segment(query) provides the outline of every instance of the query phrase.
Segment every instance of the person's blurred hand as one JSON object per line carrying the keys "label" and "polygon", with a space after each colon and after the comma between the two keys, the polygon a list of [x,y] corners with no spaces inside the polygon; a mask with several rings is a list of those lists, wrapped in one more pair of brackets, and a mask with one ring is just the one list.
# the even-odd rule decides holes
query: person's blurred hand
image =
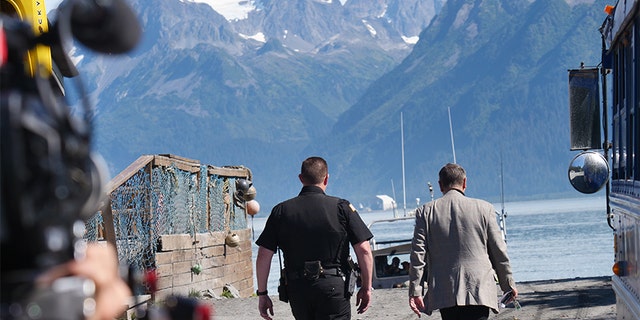
{"label": "person's blurred hand", "polygon": [[95,312],[87,319],[94,320],[110,320],[122,314],[127,309],[127,300],[132,294],[130,289],[118,273],[118,261],[115,249],[109,244],[106,245],[89,243],[86,249],[85,257],[71,261],[53,268],[38,278],[38,285],[49,285],[55,280],[61,277],[70,276],[75,276],[85,278],[93,281],[95,285],[95,292],[94,296],[95,304]]}

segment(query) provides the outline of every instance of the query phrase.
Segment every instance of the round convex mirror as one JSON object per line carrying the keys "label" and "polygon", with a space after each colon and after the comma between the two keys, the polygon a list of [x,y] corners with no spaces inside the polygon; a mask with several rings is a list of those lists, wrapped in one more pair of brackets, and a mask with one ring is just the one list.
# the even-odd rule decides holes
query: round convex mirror
{"label": "round convex mirror", "polygon": [[600,190],[608,181],[610,171],[607,161],[604,156],[597,152],[591,151],[587,151],[579,154],[571,161],[568,172],[568,177],[571,184],[577,191],[587,194],[591,194]]}

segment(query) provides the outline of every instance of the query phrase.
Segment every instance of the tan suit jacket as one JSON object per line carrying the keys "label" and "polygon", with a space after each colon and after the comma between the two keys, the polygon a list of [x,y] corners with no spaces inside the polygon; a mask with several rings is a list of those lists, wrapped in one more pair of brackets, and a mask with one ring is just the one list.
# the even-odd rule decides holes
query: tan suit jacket
{"label": "tan suit jacket", "polygon": [[494,276],[497,274],[501,290],[506,291],[515,286],[510,266],[506,245],[497,223],[494,206],[485,201],[466,197],[463,193],[457,190],[450,190],[441,198],[425,204],[416,211],[416,217],[411,259],[409,296],[420,296],[423,290],[420,281],[426,271],[427,292],[424,298],[427,315],[434,310],[448,307],[470,305],[484,305],[498,312],[498,291]]}

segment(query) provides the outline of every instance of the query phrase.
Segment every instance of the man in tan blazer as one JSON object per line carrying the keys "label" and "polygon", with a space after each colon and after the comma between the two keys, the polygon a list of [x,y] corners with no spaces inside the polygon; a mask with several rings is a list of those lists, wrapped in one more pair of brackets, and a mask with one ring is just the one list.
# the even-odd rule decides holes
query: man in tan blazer
{"label": "man in tan blazer", "polygon": [[[420,207],[416,212],[415,228],[412,245],[409,292],[409,306],[419,317],[422,311],[429,315],[435,310],[439,310],[443,320],[458,319],[488,319],[489,311],[498,312],[498,295],[495,274],[502,292],[513,291],[512,302],[518,295],[512,274],[506,246],[496,221],[495,210],[491,204],[483,200],[466,197],[464,193],[466,186],[466,172],[460,165],[448,163],[439,171],[439,183],[443,196]],[[422,297],[423,275],[427,289],[426,296]]]}

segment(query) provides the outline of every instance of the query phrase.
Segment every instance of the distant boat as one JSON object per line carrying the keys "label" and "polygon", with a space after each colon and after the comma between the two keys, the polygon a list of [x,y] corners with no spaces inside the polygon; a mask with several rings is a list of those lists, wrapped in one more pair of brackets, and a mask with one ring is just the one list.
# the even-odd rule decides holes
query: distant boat
{"label": "distant boat", "polygon": [[381,208],[384,211],[388,210],[392,210],[396,208],[396,204],[395,200],[391,197],[387,195],[376,195],[376,198],[380,199],[382,203]]}
{"label": "distant boat", "polygon": [[375,232],[376,227],[384,228],[394,230],[398,230],[398,232],[387,232],[383,233],[397,236],[393,238],[383,238],[379,239],[375,237],[370,240],[374,262],[372,280],[372,287],[376,289],[406,287],[408,285],[409,277],[408,268],[410,264],[410,256],[414,217],[397,217],[399,218],[386,219],[373,221],[368,225],[369,229]]}

